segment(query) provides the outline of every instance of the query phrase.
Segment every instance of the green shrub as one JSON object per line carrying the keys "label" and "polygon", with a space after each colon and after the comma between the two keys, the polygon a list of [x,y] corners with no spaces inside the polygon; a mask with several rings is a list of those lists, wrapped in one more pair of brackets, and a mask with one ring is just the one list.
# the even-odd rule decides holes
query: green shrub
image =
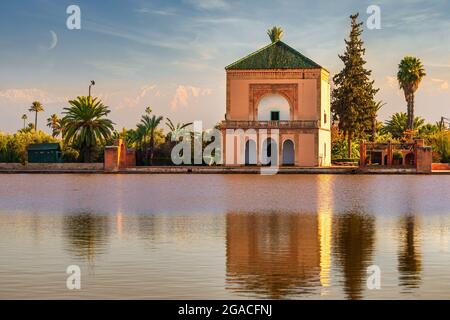
{"label": "green shrub", "polygon": [[433,161],[436,162],[446,163],[450,163],[450,130],[444,130],[425,135],[423,137],[426,144],[431,146],[433,151]]}
{"label": "green shrub", "polygon": [[63,162],[70,163],[74,163],[78,162],[79,154],[80,153],[76,150],[70,147],[64,147],[62,150],[62,154]]}
{"label": "green shrub", "polygon": [[393,160],[401,160],[403,159],[402,154],[398,152],[394,152],[393,155]]}
{"label": "green shrub", "polygon": [[[332,128],[332,146],[331,150],[332,156],[332,162],[340,159],[348,159],[348,145],[347,141],[342,133],[336,128]],[[356,159],[356,161],[359,161],[359,141],[355,140],[356,141],[352,141],[351,148],[351,159]]]}
{"label": "green shrub", "polygon": [[341,158],[343,159],[338,159],[332,161],[338,163],[343,162],[359,162],[359,158]]}

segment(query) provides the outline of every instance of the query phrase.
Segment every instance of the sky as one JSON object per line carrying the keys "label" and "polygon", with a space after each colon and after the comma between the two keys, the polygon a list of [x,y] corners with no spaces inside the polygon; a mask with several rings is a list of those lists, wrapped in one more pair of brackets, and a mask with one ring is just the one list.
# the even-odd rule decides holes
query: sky
{"label": "sky", "polygon": [[[118,129],[135,127],[147,106],[151,106],[154,113],[172,119],[175,123],[202,120],[206,129],[225,118],[225,66],[271,42],[265,32],[274,25],[281,26],[285,31],[283,41],[329,70],[332,75],[340,71],[343,65],[338,56],[345,48],[344,40],[349,34],[349,14],[359,12],[362,23],[369,19],[368,6],[377,4],[381,11],[381,29],[370,29],[364,24],[363,39],[365,43],[367,67],[373,71],[372,77],[380,91],[376,98],[387,103],[379,114],[382,121],[393,113],[406,110],[403,93],[399,90],[396,75],[399,61],[406,55],[420,57],[428,73],[416,94],[416,114],[432,122],[438,121],[442,115],[450,118],[450,0],[382,0],[376,1],[354,0],[327,1],[277,0],[266,1],[262,0],[186,0],[172,1],[116,0],[102,1],[28,0],[14,1],[1,0],[0,6],[0,131],[13,132],[23,127],[22,114],[27,113],[30,123],[35,117],[26,110],[36,99],[43,103],[46,112],[39,114],[39,128],[44,129],[46,119],[52,114],[61,114],[69,99],[88,94],[90,80],[97,81],[91,92],[111,108],[110,116]],[[65,12],[70,4],[79,6],[81,13],[81,30],[68,30],[66,23],[70,15]]]}

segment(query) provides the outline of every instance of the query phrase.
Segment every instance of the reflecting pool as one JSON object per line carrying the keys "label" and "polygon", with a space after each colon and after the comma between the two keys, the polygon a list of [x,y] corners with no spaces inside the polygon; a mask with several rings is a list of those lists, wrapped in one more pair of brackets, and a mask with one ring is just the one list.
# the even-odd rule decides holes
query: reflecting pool
{"label": "reflecting pool", "polygon": [[[50,175],[29,174],[0,175],[0,299],[95,299],[253,299],[450,299],[450,176],[394,175],[281,175],[271,176],[249,175]],[[77,264],[81,269],[81,290],[68,290],[66,268]],[[381,289],[370,290],[367,285],[368,266],[379,266]]]}

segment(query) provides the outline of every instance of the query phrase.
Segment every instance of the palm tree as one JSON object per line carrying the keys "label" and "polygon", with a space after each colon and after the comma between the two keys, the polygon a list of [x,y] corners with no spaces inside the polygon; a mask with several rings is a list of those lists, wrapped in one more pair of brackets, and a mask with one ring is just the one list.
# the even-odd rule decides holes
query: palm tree
{"label": "palm tree", "polygon": [[62,130],[61,121],[57,115],[56,114],[52,114],[47,120],[47,126],[52,129],[52,135],[54,138],[60,135]]}
{"label": "palm tree", "polygon": [[423,66],[419,58],[409,56],[405,56],[399,65],[399,70],[397,74],[397,78],[401,89],[404,91],[405,99],[407,103],[407,130],[413,130],[414,120],[414,96],[423,78],[426,74]]}
{"label": "palm tree", "polygon": [[273,29],[269,29],[268,28],[267,33],[270,38],[272,42],[273,43],[281,40],[282,37],[284,33],[284,31],[281,27],[277,27],[275,26],[271,28]]}
{"label": "palm tree", "polygon": [[35,112],[35,121],[34,128],[36,132],[37,130],[37,124],[38,112],[43,112],[44,110],[43,106],[39,101],[34,101],[29,109],[29,112]]}
{"label": "palm tree", "polygon": [[150,144],[149,149],[147,145],[146,144],[145,156],[146,160],[147,160],[149,156],[149,151],[150,153],[150,165],[152,165],[154,152],[155,138],[155,131],[160,124],[163,119],[163,117],[159,116],[158,117],[154,115],[151,117],[148,115],[144,115],[143,117],[142,115],[141,123],[145,129],[145,136],[149,135],[150,137]]}
{"label": "palm tree", "polygon": [[23,129],[27,128],[26,127],[26,121],[28,118],[29,117],[25,114],[23,114],[21,118],[23,121]]}
{"label": "palm tree", "polygon": [[146,145],[147,130],[145,126],[141,123],[139,123],[138,125],[137,123],[136,134],[135,139],[139,146],[139,149],[143,151]]}
{"label": "palm tree", "polygon": [[[390,119],[386,121],[382,129],[383,133],[391,133],[394,138],[401,138],[404,134],[407,129],[407,120],[408,122],[407,114],[403,112],[399,112],[401,113],[396,113],[392,115]],[[425,121],[422,117],[415,117],[413,125],[413,130],[418,130],[424,125]]]}
{"label": "palm tree", "polygon": [[166,125],[169,129],[170,131],[168,135],[168,137],[177,137],[181,136],[185,128],[193,124],[192,122],[183,124],[184,123],[176,123],[178,124],[174,125],[170,118],[166,118]]}
{"label": "palm tree", "polygon": [[91,97],[79,97],[75,100],[69,101],[70,107],[64,109],[63,114],[66,116],[62,119],[63,135],[63,140],[66,145],[72,144],[77,147],[80,152],[80,157],[83,162],[89,162],[93,161],[95,151],[99,142],[104,143],[110,137],[113,130],[113,122],[105,117],[111,112],[107,107],[103,105],[101,101]]}
{"label": "palm tree", "polygon": [[152,109],[149,105],[148,107],[146,107],[145,111],[147,114],[151,114],[152,113]]}

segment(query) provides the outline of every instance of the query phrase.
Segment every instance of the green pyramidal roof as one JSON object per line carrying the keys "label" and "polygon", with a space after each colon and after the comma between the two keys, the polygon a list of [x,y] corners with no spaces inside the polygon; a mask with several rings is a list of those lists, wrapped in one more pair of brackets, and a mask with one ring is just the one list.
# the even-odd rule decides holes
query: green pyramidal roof
{"label": "green pyramidal roof", "polygon": [[264,69],[289,69],[312,68],[320,68],[322,67],[283,42],[281,41],[276,41],[249,55],[229,65],[224,69],[229,70],[241,70]]}

